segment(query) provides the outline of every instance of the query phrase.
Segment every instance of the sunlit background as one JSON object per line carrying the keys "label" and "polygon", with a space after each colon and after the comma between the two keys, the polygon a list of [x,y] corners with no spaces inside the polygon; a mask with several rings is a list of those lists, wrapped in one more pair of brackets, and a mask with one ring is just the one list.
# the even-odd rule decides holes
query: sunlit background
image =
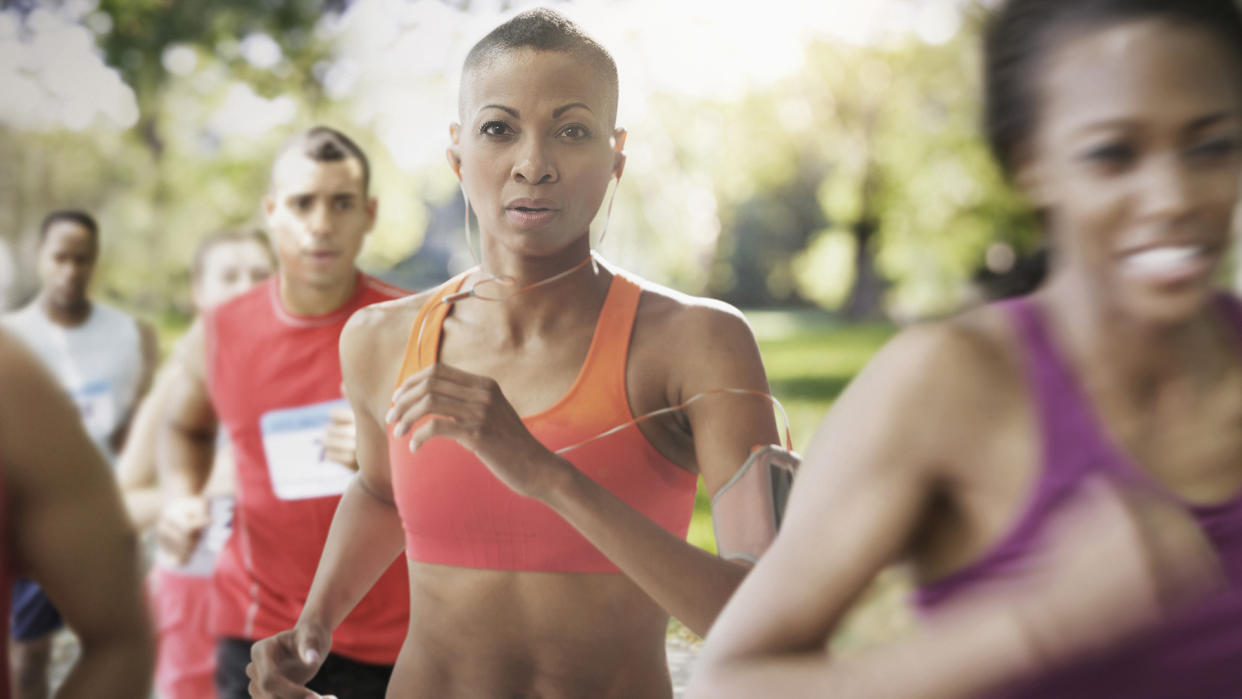
{"label": "sunlit background", "polygon": [[[711,294],[748,308],[820,308],[852,318],[913,317],[951,310],[969,296],[969,279],[990,260],[998,269],[1031,244],[1031,227],[1007,194],[976,136],[978,101],[975,38],[981,3],[976,0],[771,0],[738,3],[703,0],[585,0],[552,4],[578,21],[614,52],[621,72],[620,122],[629,129],[629,160],[603,253],[628,268],[687,291]],[[293,130],[323,121],[357,136],[374,157],[381,218],[361,261],[367,270],[420,289],[467,265],[455,182],[443,160],[461,60],[473,41],[529,3],[461,0],[230,0],[206,3],[153,0],[0,0],[0,274],[9,306],[31,294],[35,282],[29,261],[39,219],[50,208],[75,205],[97,213],[103,228],[104,256],[96,291],[148,317],[185,313],[188,256],[197,238],[219,228],[255,222],[271,153]]]}

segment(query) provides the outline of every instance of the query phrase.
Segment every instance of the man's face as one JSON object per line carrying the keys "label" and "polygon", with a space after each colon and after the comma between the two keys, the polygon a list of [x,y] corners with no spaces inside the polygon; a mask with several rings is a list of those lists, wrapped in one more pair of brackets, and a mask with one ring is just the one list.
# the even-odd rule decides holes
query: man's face
{"label": "man's face", "polygon": [[330,288],[351,282],[355,273],[354,262],[374,224],[377,202],[365,192],[362,164],[354,158],[322,162],[292,150],[281,155],[273,169],[272,188],[264,202],[265,212],[283,278],[288,282],[301,283],[320,288]]}
{"label": "man's face", "polygon": [[88,228],[78,222],[67,220],[57,220],[49,226],[38,252],[38,274],[44,294],[58,309],[69,310],[80,308],[87,300],[87,291],[97,261],[97,246],[95,237]]}

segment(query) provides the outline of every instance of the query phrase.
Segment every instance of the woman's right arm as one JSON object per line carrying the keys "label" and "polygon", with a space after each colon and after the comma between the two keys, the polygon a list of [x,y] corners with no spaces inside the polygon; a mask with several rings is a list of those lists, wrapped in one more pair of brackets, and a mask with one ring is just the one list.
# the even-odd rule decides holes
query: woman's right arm
{"label": "woman's right arm", "polygon": [[403,530],[393,499],[384,416],[375,414],[381,396],[390,397],[393,380],[389,373],[393,363],[375,359],[376,335],[389,317],[385,308],[363,308],[349,320],[340,337],[340,355],[346,393],[355,415],[359,471],[340,500],[305,606],[294,628],[257,643],[252,650],[252,662],[247,671],[252,680],[251,689],[255,697],[316,696],[304,688],[330,650],[332,631],[340,624],[405,548]]}

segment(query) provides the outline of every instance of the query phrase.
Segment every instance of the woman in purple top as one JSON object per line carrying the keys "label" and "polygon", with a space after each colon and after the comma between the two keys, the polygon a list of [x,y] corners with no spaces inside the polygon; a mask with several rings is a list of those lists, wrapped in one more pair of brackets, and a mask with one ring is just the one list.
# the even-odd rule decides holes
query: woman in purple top
{"label": "woman in purple top", "polygon": [[[779,537],[713,626],[693,682],[691,696],[958,696],[994,692],[1034,677],[1046,683],[1045,696],[1242,696],[1242,609],[1242,533],[1242,315],[1236,301],[1213,290],[1229,248],[1231,222],[1242,181],[1242,18],[1233,0],[1009,0],[996,9],[985,40],[986,123],[989,139],[1005,171],[1038,213],[1053,254],[1050,276],[1034,294],[905,331],[882,350],[833,407],[809,450]],[[830,661],[825,646],[842,614],[881,568],[895,561],[910,562],[920,586],[916,599],[928,622],[906,640]],[[1227,591],[1209,611],[1179,605],[1211,584]]]}

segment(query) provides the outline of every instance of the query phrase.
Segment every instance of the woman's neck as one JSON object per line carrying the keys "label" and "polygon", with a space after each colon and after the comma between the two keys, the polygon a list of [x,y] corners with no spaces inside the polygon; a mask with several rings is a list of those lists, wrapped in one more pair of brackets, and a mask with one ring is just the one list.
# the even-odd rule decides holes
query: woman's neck
{"label": "woman's neck", "polygon": [[517,254],[496,244],[484,245],[481,269],[466,280],[462,292],[474,288],[477,298],[463,301],[467,308],[454,310],[455,314],[465,311],[469,317],[484,320],[504,332],[506,343],[521,344],[528,335],[552,332],[568,324],[594,319],[613,275],[593,259],[588,237],[584,235],[566,248],[551,255],[530,256]]}
{"label": "woman's neck", "polygon": [[1094,379],[1146,393],[1163,385],[1187,380],[1208,381],[1221,370],[1223,357],[1219,317],[1210,304],[1184,322],[1173,324],[1153,324],[1131,317],[1104,298],[1079,275],[1063,273],[1055,275],[1039,296],[1047,301],[1043,306],[1053,332],[1080,371]]}

